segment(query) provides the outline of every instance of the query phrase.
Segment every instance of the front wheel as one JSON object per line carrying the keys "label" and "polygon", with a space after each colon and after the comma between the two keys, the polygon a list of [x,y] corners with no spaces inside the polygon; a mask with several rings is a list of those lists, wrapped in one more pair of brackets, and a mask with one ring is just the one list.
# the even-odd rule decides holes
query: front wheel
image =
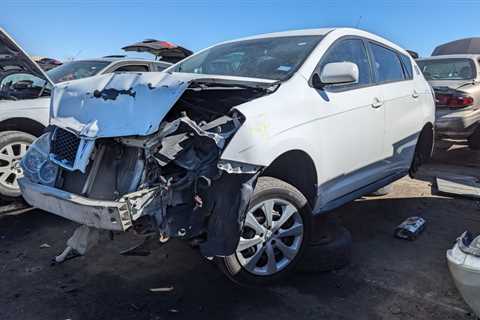
{"label": "front wheel", "polygon": [[300,191],[291,185],[278,179],[270,177],[260,177],[258,181],[248,210],[238,246],[236,252],[228,257],[216,257],[217,266],[232,280],[240,285],[253,285],[270,284],[283,278],[293,271],[302,256],[304,249],[309,242],[310,237],[312,213],[307,201]]}
{"label": "front wheel", "polygon": [[0,133],[0,197],[4,200],[12,200],[21,196],[21,192],[16,179],[24,174],[20,166],[20,161],[22,157],[26,152],[28,148],[36,138],[30,134],[18,131],[5,131]]}

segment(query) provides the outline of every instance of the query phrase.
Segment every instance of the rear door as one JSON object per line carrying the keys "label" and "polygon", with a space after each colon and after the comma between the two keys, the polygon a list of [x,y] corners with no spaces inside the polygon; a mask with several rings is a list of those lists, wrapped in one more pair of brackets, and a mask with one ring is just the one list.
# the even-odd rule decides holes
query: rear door
{"label": "rear door", "polygon": [[347,61],[355,63],[359,70],[359,79],[358,83],[343,85],[328,85],[321,89],[311,89],[316,91],[314,95],[319,108],[325,108],[324,112],[329,115],[319,123],[319,133],[323,151],[322,160],[322,170],[329,174],[327,183],[320,187],[324,203],[341,197],[365,186],[381,178],[382,174],[381,162],[383,153],[385,111],[383,107],[383,100],[379,88],[374,84],[371,64],[365,42],[362,38],[343,38],[334,43],[330,49],[326,52],[316,69],[319,74],[327,63]]}
{"label": "rear door", "polygon": [[387,170],[386,174],[392,174],[399,173],[409,168],[413,157],[417,137],[420,125],[423,119],[420,97],[420,93],[417,91],[413,77],[413,72],[410,58],[400,53],[393,49],[378,43],[369,42],[369,45],[374,63],[374,67],[376,79],[384,99],[385,117],[385,123],[384,158]]}

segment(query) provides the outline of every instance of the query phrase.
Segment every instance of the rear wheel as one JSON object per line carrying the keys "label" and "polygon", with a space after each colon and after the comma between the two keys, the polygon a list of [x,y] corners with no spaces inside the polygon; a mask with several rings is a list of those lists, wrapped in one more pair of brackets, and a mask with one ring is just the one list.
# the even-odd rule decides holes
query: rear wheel
{"label": "rear wheel", "polygon": [[473,150],[480,150],[480,125],[479,125],[474,132],[468,139],[469,148]]}
{"label": "rear wheel", "polygon": [[415,149],[414,155],[409,172],[409,176],[413,177],[418,170],[420,166],[426,163],[431,159],[433,151],[434,143],[434,131],[432,126],[428,123],[422,130],[418,139]]}
{"label": "rear wheel", "polygon": [[251,203],[247,212],[244,225],[236,252],[230,256],[215,258],[219,267],[234,282],[244,285],[252,285],[269,284],[286,276],[294,269],[301,257],[310,237],[311,221],[312,214],[306,199],[296,188],[287,183],[272,177],[260,177],[255,188]]}
{"label": "rear wheel", "polygon": [[28,148],[36,138],[30,134],[18,131],[6,131],[0,133],[0,197],[5,200],[12,200],[21,196],[21,192],[16,179],[24,174],[20,166],[20,161],[22,157],[26,152]]}

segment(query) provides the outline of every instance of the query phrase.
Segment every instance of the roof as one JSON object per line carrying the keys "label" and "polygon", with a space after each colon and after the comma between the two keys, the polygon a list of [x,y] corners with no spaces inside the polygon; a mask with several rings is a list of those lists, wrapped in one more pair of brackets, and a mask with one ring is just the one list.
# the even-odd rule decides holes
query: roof
{"label": "roof", "polygon": [[85,59],[73,60],[76,61],[94,61],[115,62],[120,62],[137,63],[152,62],[154,63],[169,64],[168,62],[164,61],[156,61],[151,59],[135,58],[131,58],[125,57],[127,58],[107,57],[104,57],[100,58]]}
{"label": "roof", "polygon": [[457,54],[480,54],[480,37],[474,37],[470,38],[461,39],[453,41],[437,46],[432,53],[432,56],[444,55]]}
{"label": "roof", "polygon": [[430,60],[452,59],[476,59],[474,60],[480,59],[480,54],[453,54],[449,55],[441,55],[428,57],[417,59],[416,58],[417,61]]}
{"label": "roof", "polygon": [[257,39],[275,37],[299,36],[318,35],[325,35],[330,32],[336,29],[334,28],[318,28],[314,29],[304,29],[287,31],[268,33],[251,36],[246,37],[238,39],[233,40],[236,41],[240,41],[244,40]]}
{"label": "roof", "polygon": [[344,27],[334,27],[332,28],[326,28],[304,29],[287,31],[270,33],[256,35],[227,41],[218,44],[223,44],[240,41],[257,39],[268,38],[280,37],[297,36],[324,36],[331,32],[335,31],[339,33],[339,35],[354,35],[368,38],[377,41],[381,42],[397,50],[406,54],[410,54],[398,45],[382,37],[364,30],[356,28]]}

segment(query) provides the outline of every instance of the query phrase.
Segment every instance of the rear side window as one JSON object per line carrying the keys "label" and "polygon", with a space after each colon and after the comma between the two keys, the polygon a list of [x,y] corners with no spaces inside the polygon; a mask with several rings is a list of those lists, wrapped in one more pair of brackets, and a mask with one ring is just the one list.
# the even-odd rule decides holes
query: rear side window
{"label": "rear side window", "polygon": [[402,64],[404,68],[405,78],[409,80],[413,79],[413,71],[412,64],[410,58],[402,54],[399,55],[402,62]]}
{"label": "rear side window", "polygon": [[144,65],[127,65],[120,67],[113,72],[147,72],[149,71],[148,66]]}
{"label": "rear side window", "polygon": [[326,54],[322,60],[319,71],[321,72],[326,64],[337,62],[351,62],[356,64],[359,70],[359,80],[357,84],[335,85],[335,87],[349,87],[359,85],[366,85],[371,83],[371,74],[369,61],[366,49],[363,41],[359,39],[347,39],[341,41],[333,46]]}
{"label": "rear side window", "polygon": [[374,58],[374,68],[376,69],[377,79],[378,82],[387,82],[404,80],[404,76],[402,66],[397,53],[392,50],[386,48],[382,46],[370,43],[371,48]]}

